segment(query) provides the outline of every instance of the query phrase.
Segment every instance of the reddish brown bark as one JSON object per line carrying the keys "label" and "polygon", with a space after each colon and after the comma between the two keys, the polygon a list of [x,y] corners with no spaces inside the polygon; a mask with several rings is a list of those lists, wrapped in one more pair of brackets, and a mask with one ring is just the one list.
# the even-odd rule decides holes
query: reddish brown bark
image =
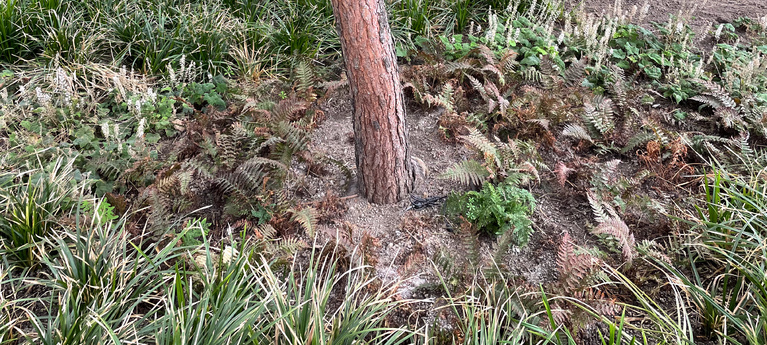
{"label": "reddish brown bark", "polygon": [[384,0],[332,0],[333,9],[341,42],[344,61],[353,99],[354,117],[355,149],[359,189],[362,195],[374,203],[384,204],[396,202],[407,196],[413,188],[413,177],[405,123],[405,107],[394,50],[394,46],[386,14]]}

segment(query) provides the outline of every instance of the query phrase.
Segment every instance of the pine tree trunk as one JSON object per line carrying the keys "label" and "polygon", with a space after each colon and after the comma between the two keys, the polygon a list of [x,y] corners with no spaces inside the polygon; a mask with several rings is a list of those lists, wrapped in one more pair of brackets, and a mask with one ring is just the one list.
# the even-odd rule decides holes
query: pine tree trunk
{"label": "pine tree trunk", "polygon": [[342,50],[353,101],[355,146],[358,181],[360,192],[371,202],[381,204],[394,203],[406,197],[413,189],[413,174],[407,140],[408,136],[405,125],[405,107],[391,33],[387,18],[384,0],[332,0],[337,27],[341,40]]}

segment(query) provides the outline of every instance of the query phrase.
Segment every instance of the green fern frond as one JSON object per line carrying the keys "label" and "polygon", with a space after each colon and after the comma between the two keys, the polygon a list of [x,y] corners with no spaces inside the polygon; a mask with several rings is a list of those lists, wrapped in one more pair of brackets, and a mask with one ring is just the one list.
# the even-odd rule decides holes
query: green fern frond
{"label": "green fern frond", "polygon": [[621,154],[625,154],[639,146],[644,144],[656,138],[656,134],[642,131],[634,135],[621,150]]}
{"label": "green fern frond", "polygon": [[462,162],[454,164],[454,165],[446,170],[440,177],[441,178],[460,182],[465,185],[481,185],[490,175],[489,171],[481,163],[474,160],[467,160]]}
{"label": "green fern frond", "polygon": [[311,65],[305,60],[302,59],[298,61],[295,70],[295,78],[297,82],[296,90],[301,93],[304,94],[311,91],[314,86],[315,82],[315,77],[313,69]]}
{"label": "green fern frond", "polygon": [[499,155],[498,154],[496,145],[491,142],[485,135],[475,128],[469,128],[470,133],[469,135],[459,136],[460,139],[470,144],[483,155],[488,164],[495,164],[496,168],[502,166]]}
{"label": "green fern frond", "polygon": [[281,121],[275,126],[276,134],[284,139],[284,142],[276,144],[273,151],[271,153],[271,158],[279,161],[286,165],[290,164],[291,159],[295,153],[305,150],[309,144],[311,136],[305,131],[295,127],[287,121]]}
{"label": "green fern frond", "polygon": [[487,114],[469,113],[467,114],[466,115],[466,119],[469,124],[473,125],[477,128],[484,132],[488,130],[487,119]]}
{"label": "green fern frond", "polygon": [[299,223],[305,231],[310,238],[314,238],[315,232],[315,227],[317,223],[317,212],[312,206],[308,206],[298,210],[292,210],[290,211],[293,215],[291,219]]}
{"label": "green fern frond", "polygon": [[603,98],[596,98],[595,96],[594,102],[599,106],[597,107],[590,103],[584,104],[584,112],[582,116],[584,121],[589,125],[594,127],[601,135],[605,135],[611,131],[614,127],[612,103],[609,99]]}

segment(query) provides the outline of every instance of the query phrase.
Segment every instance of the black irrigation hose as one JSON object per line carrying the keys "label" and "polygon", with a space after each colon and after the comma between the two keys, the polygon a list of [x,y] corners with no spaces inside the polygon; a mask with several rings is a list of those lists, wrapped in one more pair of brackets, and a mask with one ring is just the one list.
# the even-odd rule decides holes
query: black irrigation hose
{"label": "black irrigation hose", "polygon": [[410,206],[407,207],[405,211],[413,209],[422,209],[427,207],[434,206],[438,204],[447,198],[446,194],[442,196],[437,196],[425,198],[419,197],[420,196],[410,195],[411,202]]}

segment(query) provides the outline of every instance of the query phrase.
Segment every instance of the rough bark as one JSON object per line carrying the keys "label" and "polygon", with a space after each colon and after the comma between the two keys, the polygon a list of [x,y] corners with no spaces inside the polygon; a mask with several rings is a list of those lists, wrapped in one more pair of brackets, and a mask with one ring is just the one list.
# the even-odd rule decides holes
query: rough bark
{"label": "rough bark", "polygon": [[353,118],[357,172],[360,193],[373,203],[384,204],[396,202],[407,196],[413,188],[413,171],[410,160],[405,123],[405,108],[392,37],[386,14],[384,0],[332,0],[333,8],[342,47],[344,62],[353,100],[354,113]]}

